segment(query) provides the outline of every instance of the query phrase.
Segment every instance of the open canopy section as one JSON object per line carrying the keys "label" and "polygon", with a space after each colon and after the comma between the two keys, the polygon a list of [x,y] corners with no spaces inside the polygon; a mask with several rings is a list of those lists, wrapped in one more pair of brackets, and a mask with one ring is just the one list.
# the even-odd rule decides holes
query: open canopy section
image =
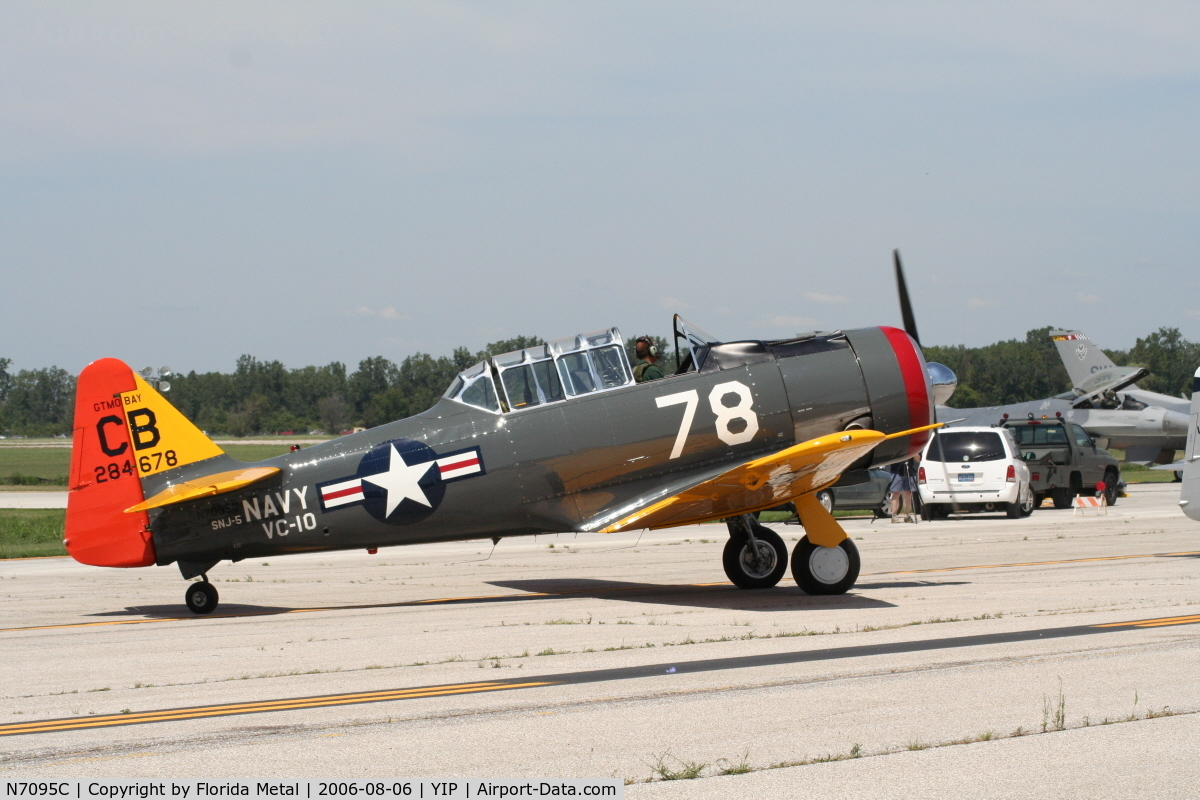
{"label": "open canopy section", "polygon": [[494,356],[462,371],[443,397],[496,413],[517,411],[591,393],[613,389],[634,383],[620,332],[615,328],[567,337],[537,346]]}
{"label": "open canopy section", "polygon": [[722,342],[693,324],[686,321],[676,313],[673,318],[674,340],[674,346],[679,358],[679,366],[677,374],[699,370],[703,363],[711,345]]}

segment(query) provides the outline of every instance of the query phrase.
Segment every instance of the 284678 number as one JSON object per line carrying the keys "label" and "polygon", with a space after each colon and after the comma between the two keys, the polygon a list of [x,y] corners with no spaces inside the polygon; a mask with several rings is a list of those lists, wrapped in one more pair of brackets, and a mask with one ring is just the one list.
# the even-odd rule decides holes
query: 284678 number
{"label": "284678 number", "polygon": [[[118,480],[124,476],[135,474],[131,460],[127,459],[123,463],[117,462],[111,462],[105,465],[98,465],[94,467],[96,483],[102,483]],[[165,462],[169,468],[178,465],[178,457],[174,450],[165,451],[141,456],[138,460],[138,468],[145,474],[158,467]]]}

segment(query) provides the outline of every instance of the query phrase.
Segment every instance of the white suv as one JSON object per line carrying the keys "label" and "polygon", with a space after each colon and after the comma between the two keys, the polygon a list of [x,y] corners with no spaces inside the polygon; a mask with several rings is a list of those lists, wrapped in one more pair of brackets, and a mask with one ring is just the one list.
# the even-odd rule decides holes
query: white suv
{"label": "white suv", "polygon": [[928,520],[948,515],[952,511],[1006,511],[1009,518],[1028,516],[1034,508],[1034,499],[1030,484],[1030,473],[1011,431],[1005,428],[979,427],[939,429],[924,449],[918,473],[918,483],[922,506],[922,517]]}

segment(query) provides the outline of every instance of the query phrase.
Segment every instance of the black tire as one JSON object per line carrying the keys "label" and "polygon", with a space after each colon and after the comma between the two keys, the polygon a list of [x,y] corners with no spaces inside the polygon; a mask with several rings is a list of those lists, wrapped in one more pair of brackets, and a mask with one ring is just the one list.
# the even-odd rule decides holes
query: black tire
{"label": "black tire", "polygon": [[1051,495],[1054,507],[1057,509],[1063,509],[1070,508],[1074,494],[1070,489],[1059,488],[1051,490]]}
{"label": "black tire", "polygon": [[189,609],[195,614],[209,614],[217,607],[219,598],[216,588],[211,584],[205,581],[190,584],[185,595],[185,601]]}
{"label": "black tire", "polygon": [[1175,470],[1173,473],[1173,482],[1180,483],[1183,481],[1183,471],[1179,470]]}
{"label": "black tire", "polygon": [[1008,519],[1017,519],[1029,516],[1033,510],[1033,501],[1032,492],[1022,493],[1019,489],[1018,498],[1016,501],[1007,504],[1006,511]]}
{"label": "black tire", "polygon": [[1112,506],[1116,504],[1119,495],[1118,488],[1119,477],[1116,473],[1110,470],[1105,472],[1104,479],[1105,487],[1104,496],[1108,506]]}
{"label": "black tire", "polygon": [[835,499],[832,491],[827,489],[821,491],[816,494],[816,498],[826,510],[828,512],[832,514],[835,506]]}
{"label": "black tire", "polygon": [[921,519],[927,521],[931,521],[937,518],[937,505],[930,503],[923,503],[920,513]]}
{"label": "black tire", "polygon": [[752,550],[748,536],[731,536],[723,550],[723,566],[727,576],[738,587],[744,589],[759,589],[772,587],[779,583],[787,570],[788,560],[787,549],[781,537],[772,530],[756,522],[752,526],[758,545],[757,554]]}
{"label": "black tire", "polygon": [[1034,492],[1030,489],[1028,493],[1028,497],[1026,501],[1021,504],[1021,516],[1026,517],[1030,516],[1039,504],[1037,497]]}
{"label": "black tire", "polygon": [[857,580],[861,564],[859,554],[853,541],[848,537],[836,548],[825,548],[811,543],[806,535],[797,544],[792,554],[791,565],[793,577],[802,590],[811,595],[825,595],[842,594],[849,590]]}
{"label": "black tire", "polygon": [[1044,493],[1036,492],[1034,494],[1034,508],[1040,508],[1045,499],[1046,495]]}

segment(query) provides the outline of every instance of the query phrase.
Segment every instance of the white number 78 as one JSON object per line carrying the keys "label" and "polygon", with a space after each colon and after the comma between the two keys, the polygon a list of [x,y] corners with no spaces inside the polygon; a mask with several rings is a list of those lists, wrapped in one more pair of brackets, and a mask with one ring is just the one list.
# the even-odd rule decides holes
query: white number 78
{"label": "white number 78", "polygon": [[[752,410],[753,398],[749,388],[737,380],[716,385],[709,394],[709,403],[716,418],[716,431],[718,438],[730,446],[750,441],[759,430],[757,414]],[[681,455],[694,418],[698,400],[698,391],[693,390],[655,398],[658,408],[681,404],[685,404],[684,414],[669,460],[677,458]],[[722,400],[728,394],[736,394],[739,402],[734,406],[725,406]],[[745,423],[743,430],[734,432],[729,423],[735,419],[742,419]]]}

